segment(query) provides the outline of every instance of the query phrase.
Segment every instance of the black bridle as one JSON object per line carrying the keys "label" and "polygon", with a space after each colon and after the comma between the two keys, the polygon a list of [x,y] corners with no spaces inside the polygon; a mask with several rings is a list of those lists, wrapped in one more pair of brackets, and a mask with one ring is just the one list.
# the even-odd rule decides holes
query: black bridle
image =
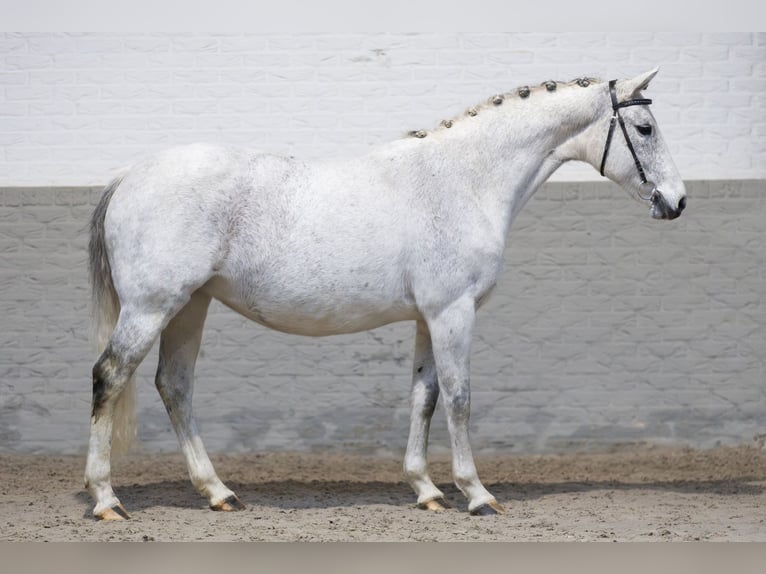
{"label": "black bridle", "polygon": [[604,177],[604,170],[614,131],[616,124],[619,123],[628,148],[632,156],[641,180],[640,190],[638,194],[640,198],[646,201],[652,201],[656,199],[657,190],[656,185],[652,182],[647,180],[643,167],[637,155],[631,140],[628,134],[624,121],[619,112],[621,108],[637,105],[648,105],[652,103],[652,99],[639,98],[618,102],[615,87],[617,79],[609,81],[609,90],[613,112],[609,128],[600,168],[600,174]]}

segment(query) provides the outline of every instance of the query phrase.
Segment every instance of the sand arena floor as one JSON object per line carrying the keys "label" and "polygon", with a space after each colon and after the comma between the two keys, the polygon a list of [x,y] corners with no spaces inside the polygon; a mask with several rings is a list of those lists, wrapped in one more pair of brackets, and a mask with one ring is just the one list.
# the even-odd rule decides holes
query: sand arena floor
{"label": "sand arena floor", "polygon": [[261,455],[213,457],[218,473],[248,507],[240,513],[211,512],[190,484],[181,455],[129,456],[114,462],[112,484],[133,519],[119,523],[96,522],[91,515],[92,503],[82,486],[83,456],[0,455],[0,540],[9,541],[448,541],[766,541],[766,455],[759,448],[743,447],[706,450],[635,447],[597,454],[478,457],[477,463],[483,482],[508,510],[503,516],[470,517],[464,499],[451,482],[448,460],[439,457],[432,461],[432,476],[454,507],[439,514],[416,509],[410,487],[403,481],[400,460],[339,454],[270,453]]}

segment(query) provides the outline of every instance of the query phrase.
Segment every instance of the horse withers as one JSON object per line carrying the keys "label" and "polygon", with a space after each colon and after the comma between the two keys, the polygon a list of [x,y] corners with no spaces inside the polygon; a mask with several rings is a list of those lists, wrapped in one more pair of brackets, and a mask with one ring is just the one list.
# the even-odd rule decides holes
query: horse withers
{"label": "horse withers", "polygon": [[446,412],[456,485],[467,498],[469,513],[481,515],[503,512],[501,506],[479,481],[469,442],[469,350],[476,312],[497,282],[510,225],[524,204],[560,165],[571,160],[586,161],[622,187],[646,200],[653,218],[674,219],[686,205],[685,189],[642,93],[658,70],[631,79],[606,83],[585,77],[569,83],[550,82],[498,95],[431,130],[418,131],[355,159],[312,163],[225,146],[199,144],[171,149],[135,165],[108,185],[91,221],[90,268],[102,352],[93,369],[93,400],[85,482],[95,501],[94,516],[105,520],[129,517],[112,489],[110,475],[111,445],[134,435],[133,373],[159,336],[160,345],[156,384],[184,453],[192,483],[216,511],[243,508],[237,496],[218,478],[205,450],[192,415],[193,377],[206,313],[213,298],[258,323],[283,332],[315,336],[356,332],[398,321],[415,321],[416,327],[411,396],[411,423],[403,470],[422,508],[439,511],[447,504],[428,474],[426,453],[430,421],[440,395]]}

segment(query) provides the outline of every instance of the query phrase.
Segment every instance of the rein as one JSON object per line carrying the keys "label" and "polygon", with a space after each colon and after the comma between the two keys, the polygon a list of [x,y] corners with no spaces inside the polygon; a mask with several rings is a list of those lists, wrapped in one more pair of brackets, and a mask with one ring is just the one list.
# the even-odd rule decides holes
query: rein
{"label": "rein", "polygon": [[610,123],[600,169],[600,173],[603,177],[608,154],[616,125],[618,122],[624,136],[627,146],[632,156],[641,180],[640,190],[637,195],[644,201],[651,201],[655,199],[657,191],[656,184],[646,179],[645,173],[642,165],[637,155],[631,140],[628,134],[624,121],[619,112],[621,108],[637,105],[648,105],[652,103],[652,99],[639,98],[618,102],[615,87],[617,79],[609,81],[609,91],[612,104],[613,113]]}

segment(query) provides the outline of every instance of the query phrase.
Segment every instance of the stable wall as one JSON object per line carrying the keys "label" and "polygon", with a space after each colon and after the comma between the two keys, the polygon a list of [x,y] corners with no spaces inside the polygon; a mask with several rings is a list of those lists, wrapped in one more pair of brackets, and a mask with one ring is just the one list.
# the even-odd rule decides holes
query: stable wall
{"label": "stable wall", "polygon": [[[766,33],[615,33],[481,34],[423,34],[276,34],[272,35],[200,34],[0,34],[0,185],[104,185],[118,169],[157,149],[198,141],[222,141],[308,158],[357,155],[412,130],[431,127],[498,93],[523,85],[592,75],[604,79],[631,77],[659,65],[662,70],[645,94],[655,100],[652,109],[686,180],[766,178]],[[560,181],[600,179],[592,167],[570,165],[553,176]]]}
{"label": "stable wall", "polygon": [[[688,182],[689,206],[681,218],[671,222],[651,220],[647,209],[611,183],[549,183],[538,191],[519,216],[511,232],[504,273],[491,299],[479,312],[472,358],[472,434],[479,452],[543,452],[606,447],[618,443],[648,442],[699,446],[748,443],[766,430],[764,363],[766,359],[766,237],[763,232],[766,210],[763,181]],[[408,395],[415,325],[407,322],[360,334],[316,339],[279,334],[249,322],[215,302],[211,307],[198,366],[195,402],[203,435],[212,451],[314,450],[402,453],[408,427]],[[85,449],[90,408],[92,349],[90,344],[85,229],[100,190],[87,188],[23,189],[0,189],[0,318],[0,451],[81,452]],[[149,451],[177,449],[175,438],[153,383],[156,349],[138,370],[140,447]],[[443,413],[438,409],[433,429],[435,450],[444,450],[448,444]]]}
{"label": "stable wall", "polygon": [[[659,222],[589,166],[566,166],[527,205],[511,230],[506,271],[489,303],[480,311],[473,353],[473,441],[477,451],[540,452],[590,448],[640,441],[706,446],[749,442],[766,429],[764,378],[766,306],[763,300],[766,145],[764,34],[594,34],[166,35],[0,35],[0,452],[84,452],[87,435],[93,355],[88,339],[89,322],[85,248],[88,220],[102,186],[117,169],[158,148],[200,140],[231,142],[309,158],[356,155],[412,129],[432,126],[495,93],[552,78],[566,80],[579,76],[626,77],[660,64],[663,68],[647,94],[689,190],[689,206],[679,221]],[[361,334],[321,339],[293,337],[267,331],[214,303],[205,335],[195,398],[203,435],[212,451],[343,449],[364,452],[402,452],[406,441],[413,324],[400,324]],[[149,451],[176,449],[175,438],[153,385],[156,350],[139,370],[140,447]],[[438,411],[434,425],[434,449],[446,449],[445,417]]]}

